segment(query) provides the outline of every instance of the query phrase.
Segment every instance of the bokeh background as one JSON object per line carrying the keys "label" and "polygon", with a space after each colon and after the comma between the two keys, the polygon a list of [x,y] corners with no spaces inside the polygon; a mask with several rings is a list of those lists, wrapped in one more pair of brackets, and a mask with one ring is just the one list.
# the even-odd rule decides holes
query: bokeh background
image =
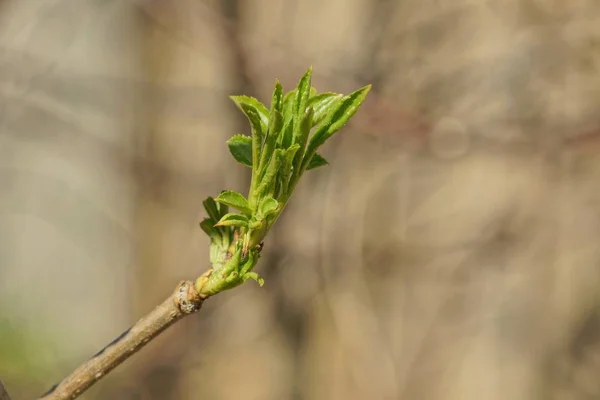
{"label": "bokeh background", "polygon": [[348,92],[370,82],[374,89],[354,121],[322,149],[332,165],[308,173],[267,242],[258,270],[268,282],[262,289],[252,283],[209,300],[198,315],[183,320],[87,392],[82,399],[252,399],[551,400],[600,399],[600,4],[595,0],[253,0],[0,0],[0,376],[15,400],[37,397],[169,295],[179,280],[192,279],[207,269],[208,240],[197,225],[203,216],[201,200],[226,188],[244,191],[249,181],[248,170],[232,161],[224,141],[234,133],[247,133],[247,122],[226,96],[244,93],[268,100],[276,77],[290,89],[309,65],[314,65],[314,85],[321,91]]}

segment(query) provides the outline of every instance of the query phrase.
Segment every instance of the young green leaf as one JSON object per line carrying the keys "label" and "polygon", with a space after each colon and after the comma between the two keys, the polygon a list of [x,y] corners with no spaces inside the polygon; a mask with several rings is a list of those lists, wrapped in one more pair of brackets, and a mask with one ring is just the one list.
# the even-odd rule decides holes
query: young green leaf
{"label": "young green leaf", "polygon": [[253,269],[256,264],[258,260],[259,256],[258,252],[254,249],[246,253],[247,257],[243,258],[244,254],[242,252],[242,257],[240,260],[242,262],[239,268],[239,272],[241,277],[248,273]]}
{"label": "young green leaf", "polygon": [[266,218],[272,214],[276,213],[279,209],[280,206],[278,201],[276,200],[272,197],[266,197],[262,202],[259,209],[261,218]]}
{"label": "young green leaf", "polygon": [[281,83],[277,80],[274,88],[272,96],[271,107],[269,115],[269,121],[273,116],[274,110],[282,114],[283,112],[283,89]]}
{"label": "young green leaf", "polygon": [[311,84],[312,72],[312,67],[309,67],[301,79],[300,79],[296,90],[293,107],[293,113],[296,125],[299,125],[300,120],[302,119],[305,113],[309,97],[310,97]]}
{"label": "young green leaf", "polygon": [[217,227],[216,229],[214,226],[214,221],[210,218],[205,218],[200,222],[200,226],[201,228],[211,239],[220,241],[221,239],[221,234]]}
{"label": "young green leaf", "polygon": [[309,170],[324,166],[329,164],[326,159],[317,153],[315,153],[308,164],[306,170]]}
{"label": "young green leaf", "polygon": [[230,152],[236,161],[240,163],[249,167],[252,167],[252,138],[249,136],[238,134],[230,138],[227,142]]}
{"label": "young green leaf", "polygon": [[298,136],[294,138],[295,144],[299,144],[299,148],[295,155],[292,165],[293,167],[293,180],[297,179],[299,175],[302,161],[303,154],[307,144],[309,135],[312,125],[312,120],[314,112],[313,108],[311,107],[306,110],[305,114],[299,124],[299,127],[296,132]]}
{"label": "young green leaf", "polygon": [[283,101],[283,112],[284,120],[287,124],[287,121],[291,120],[293,116],[293,106],[294,100],[296,93],[296,89],[294,89],[285,94]]}
{"label": "young green leaf", "polygon": [[283,88],[278,79],[276,82],[275,87],[273,91],[269,119],[269,125],[264,147],[263,154],[261,155],[260,170],[259,176],[263,175],[272,156],[274,149],[282,144],[282,137],[281,132],[284,122],[283,112],[284,104]]}
{"label": "young green leaf", "polygon": [[256,192],[255,198],[260,198],[266,195],[274,193],[275,187],[275,178],[279,170],[281,163],[284,150],[280,149],[276,149],[274,154],[269,163],[266,171],[261,180]]}
{"label": "young green leaf", "polygon": [[301,170],[305,170],[316,151],[324,142],[343,127],[358,110],[360,106],[364,101],[372,85],[368,85],[342,98],[336,105],[334,109],[328,116],[321,126],[317,130],[311,138],[304,157]]}
{"label": "young green leaf", "polygon": [[272,117],[269,122],[269,127],[262,152],[261,157],[259,173],[259,177],[263,176],[266,170],[266,168],[272,156],[276,146],[276,142],[280,135],[283,123],[283,118],[282,114],[278,110],[273,110]]}
{"label": "young green leaf", "polygon": [[244,277],[242,278],[244,282],[250,279],[255,280],[259,285],[261,287],[265,284],[264,278],[263,278],[257,273],[253,271],[249,272],[248,272],[242,276]]}
{"label": "young green leaf", "polygon": [[245,227],[249,226],[248,225],[249,219],[245,215],[239,214],[230,213],[225,215],[220,219],[218,223],[213,226],[217,227],[224,226]]}
{"label": "young green leaf", "polygon": [[247,117],[251,125],[252,139],[252,162],[253,168],[258,169],[260,160],[260,156],[265,129],[263,129],[258,110],[253,106],[249,104],[245,103],[240,103],[240,107]]}
{"label": "young green leaf", "polygon": [[219,213],[221,216],[226,214],[229,213],[229,209],[228,205],[220,203],[217,203],[217,206]]}
{"label": "young green leaf", "polygon": [[310,94],[309,98],[311,98],[317,95],[317,93],[318,93],[316,88],[315,87],[311,87],[310,90]]}
{"label": "young green leaf", "polygon": [[215,222],[220,220],[221,216],[218,209],[217,205],[212,197],[208,197],[203,201],[203,205],[209,217]]}
{"label": "young green leaf", "polygon": [[279,177],[280,187],[278,197],[281,198],[281,196],[287,196],[287,191],[289,187],[290,180],[294,171],[293,166],[293,161],[297,152],[300,148],[300,144],[295,144],[287,148],[283,154],[282,167],[280,171],[280,179]]}
{"label": "young green leaf", "polygon": [[264,104],[255,98],[248,96],[242,95],[237,96],[229,96],[233,100],[237,107],[245,113],[243,106],[244,105],[250,106],[256,109],[260,118],[261,123],[263,131],[266,131],[268,123],[269,117],[269,112]]}
{"label": "young green leaf", "polygon": [[292,145],[293,137],[294,119],[289,119],[284,126],[281,133],[279,139],[278,137],[278,142],[277,147],[283,149],[287,149]]}
{"label": "young green leaf", "polygon": [[319,94],[309,99],[308,107],[313,107],[315,111],[314,114],[312,124],[313,127],[323,121],[336,106],[338,101],[342,99],[343,95],[329,92]]}
{"label": "young green leaf", "polygon": [[220,193],[215,199],[216,202],[235,208],[243,213],[248,216],[252,215],[252,211],[250,207],[246,198],[240,193],[231,190],[227,190]]}

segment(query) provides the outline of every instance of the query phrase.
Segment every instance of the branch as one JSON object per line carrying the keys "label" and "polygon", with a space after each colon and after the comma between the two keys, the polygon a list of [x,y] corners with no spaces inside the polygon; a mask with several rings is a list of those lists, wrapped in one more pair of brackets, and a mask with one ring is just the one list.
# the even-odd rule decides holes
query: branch
{"label": "branch", "polygon": [[[197,311],[201,308],[203,301],[208,297],[199,295],[191,281],[182,281],[177,287],[173,294],[151,312],[122,334],[86,362],[80,366],[68,376],[52,388],[39,399],[48,400],[58,400],[75,399],[95,383],[143,347],[154,338],[180,319]],[[5,400],[2,396],[2,388],[0,384],[0,400]]]}

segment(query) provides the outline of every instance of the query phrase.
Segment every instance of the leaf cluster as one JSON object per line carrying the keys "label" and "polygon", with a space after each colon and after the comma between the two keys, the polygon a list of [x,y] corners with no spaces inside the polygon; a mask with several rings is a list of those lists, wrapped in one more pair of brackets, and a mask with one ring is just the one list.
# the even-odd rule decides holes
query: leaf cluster
{"label": "leaf cluster", "polygon": [[[215,199],[209,198],[203,204],[209,216],[200,225],[211,239],[211,262],[215,270],[236,257],[237,241],[242,241],[239,263],[243,263],[250,251],[259,247],[270,228],[284,209],[301,177],[307,171],[328,165],[327,160],[316,151],[351,119],[364,101],[371,87],[367,85],[347,95],[328,92],[320,93],[312,86],[312,67],[309,67],[294,89],[285,93],[278,79],[273,90],[269,107],[252,97],[241,95],[230,97],[248,120],[250,127],[250,135],[236,134],[226,142],[234,159],[253,170],[248,196],[229,190],[223,191]],[[231,207],[239,212],[228,212]]]}

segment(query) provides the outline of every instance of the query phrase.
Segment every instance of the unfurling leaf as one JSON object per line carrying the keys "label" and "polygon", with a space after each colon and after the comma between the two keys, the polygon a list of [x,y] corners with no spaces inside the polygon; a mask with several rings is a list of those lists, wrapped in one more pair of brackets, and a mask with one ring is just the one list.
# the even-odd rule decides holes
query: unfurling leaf
{"label": "unfurling leaf", "polygon": [[252,167],[252,138],[245,135],[239,134],[230,138],[227,142],[230,152],[236,161],[240,163],[249,167]]}
{"label": "unfurling leaf", "polygon": [[221,234],[218,229],[219,228],[214,227],[214,221],[210,218],[206,218],[200,222],[200,226],[203,231],[212,239],[220,239],[221,235]]}
{"label": "unfurling leaf", "polygon": [[[242,252],[242,258],[243,262],[239,269],[240,277],[242,277],[249,272],[251,272],[259,258],[259,254],[254,249],[246,252]],[[244,257],[245,254],[248,257]]]}
{"label": "unfurling leaf", "polygon": [[229,213],[229,206],[225,204],[219,203],[217,203],[218,211],[219,209],[219,214],[222,216],[228,213]]}
{"label": "unfurling leaf", "polygon": [[312,120],[314,112],[313,108],[311,107],[306,110],[305,114],[299,124],[299,126],[296,131],[297,135],[294,139],[295,144],[299,144],[299,148],[293,160],[292,166],[293,168],[292,181],[295,181],[299,176],[301,172],[300,167],[301,169],[302,159],[308,140],[310,132],[312,125]]}
{"label": "unfurling leaf", "polygon": [[287,192],[289,187],[290,180],[294,171],[293,166],[293,161],[297,152],[300,148],[300,144],[295,144],[284,151],[281,170],[280,175],[280,192],[278,196],[287,196]]}
{"label": "unfurling leaf", "polygon": [[305,169],[319,147],[329,138],[343,127],[358,110],[360,106],[364,101],[372,85],[368,85],[344,97],[336,103],[334,110],[330,112],[328,116],[324,121],[311,138],[304,156],[302,167],[303,171]]}
{"label": "unfurling leaf", "polygon": [[333,109],[335,109],[337,103],[344,95],[328,92],[319,94],[309,99],[308,106],[314,108],[314,114],[312,122],[313,127],[317,125],[325,119]]}
{"label": "unfurling leaf", "polygon": [[293,110],[294,100],[296,92],[296,88],[286,93],[283,99],[283,111],[284,121],[287,123],[293,116]]}
{"label": "unfurling leaf", "polygon": [[261,180],[256,192],[256,198],[260,198],[264,196],[269,194],[273,194],[275,187],[275,178],[279,170],[281,163],[284,150],[280,149],[276,149],[274,153]]}
{"label": "unfurling leaf", "polygon": [[246,198],[240,193],[231,190],[227,190],[220,193],[215,199],[216,202],[235,208],[243,213],[248,216],[252,215],[252,211]]}
{"label": "unfurling leaf", "polygon": [[329,164],[326,159],[317,153],[315,153],[308,164],[306,170],[309,170],[324,166]]}
{"label": "unfurling leaf", "polygon": [[279,111],[275,110],[272,113],[272,117],[269,122],[269,126],[267,134],[261,156],[260,167],[259,172],[259,176],[263,176],[265,172],[267,166],[273,154],[273,152],[276,146],[276,142],[280,135],[283,123],[283,116]]}
{"label": "unfurling leaf", "polygon": [[252,135],[252,163],[253,167],[257,168],[260,160],[260,154],[265,131],[267,127],[263,128],[259,113],[256,107],[247,103],[240,103],[240,107],[250,122]]}
{"label": "unfurling leaf", "polygon": [[[312,67],[309,67],[303,76],[299,81],[296,91],[293,106],[293,117],[297,128],[300,124],[300,122],[304,116],[310,95],[311,85],[312,71]],[[297,137],[297,134],[293,135]],[[293,142],[297,143],[296,141]]]}
{"label": "unfurling leaf", "polygon": [[311,89],[312,67],[309,67],[302,78],[299,81],[296,91],[293,106],[293,130],[292,143],[300,145],[292,165],[294,168],[293,176],[297,176],[298,171],[297,167],[302,162],[301,158],[304,152],[310,131],[311,127],[313,113],[313,109],[306,109],[310,96]]}
{"label": "unfurling leaf", "polygon": [[289,118],[285,124],[282,129],[282,131],[278,140],[278,148],[287,149],[292,145],[293,137],[294,120]]}
{"label": "unfurling leaf", "polygon": [[223,216],[215,226],[215,227],[224,226],[247,227],[249,220],[245,215],[239,214],[230,213]]}
{"label": "unfurling leaf", "polygon": [[281,83],[277,80],[274,88],[272,96],[271,105],[269,116],[269,121],[273,116],[274,110],[282,114],[283,112],[283,89]]}
{"label": "unfurling leaf", "polygon": [[255,280],[259,285],[261,287],[263,286],[265,282],[264,279],[255,272],[251,271],[253,272],[248,272],[244,275],[243,280],[244,281],[248,280],[249,279]]}
{"label": "unfurling leaf", "polygon": [[281,131],[284,123],[283,110],[283,89],[279,81],[277,80],[272,94],[271,107],[269,117],[269,121],[267,134],[261,156],[260,167],[258,176],[262,177],[277,145],[282,143],[282,139]]}
{"label": "unfurling leaf", "polygon": [[203,205],[209,217],[215,222],[220,220],[221,216],[221,215],[217,206],[217,205],[212,197],[208,197],[203,201]]}
{"label": "unfurling leaf", "polygon": [[260,207],[260,213],[262,218],[266,218],[272,214],[276,213],[279,209],[280,205],[279,206],[279,202],[272,197],[268,197],[263,200],[263,201]]}
{"label": "unfurling leaf", "polygon": [[260,118],[261,123],[263,131],[266,131],[268,123],[269,117],[269,112],[264,104],[255,98],[248,96],[241,95],[237,96],[229,96],[233,100],[237,107],[245,113],[243,106],[244,105],[250,106],[256,109]]}

